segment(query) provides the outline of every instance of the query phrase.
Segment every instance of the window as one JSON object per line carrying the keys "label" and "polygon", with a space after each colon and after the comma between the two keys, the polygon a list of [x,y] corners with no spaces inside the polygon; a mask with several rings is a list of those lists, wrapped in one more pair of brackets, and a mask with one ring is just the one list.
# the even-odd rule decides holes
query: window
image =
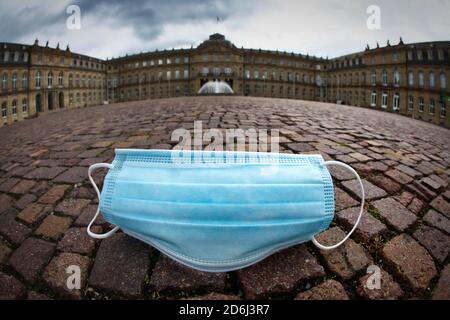
{"label": "window", "polygon": [[386,70],[383,70],[382,79],[383,77],[382,81],[383,79],[383,85],[386,86],[387,86],[388,82],[388,74]]}
{"label": "window", "polygon": [[393,61],[396,62],[398,61],[398,53],[396,52],[394,53],[393,54]]}
{"label": "window", "polygon": [[163,64],[163,60],[161,59],[158,60],[158,65],[162,65]]}
{"label": "window", "polygon": [[376,85],[376,71],[372,71],[371,77],[371,81],[372,85]]}
{"label": "window", "polygon": [[12,89],[15,90],[17,89],[17,75],[18,74],[14,73],[12,79]]}
{"label": "window", "polygon": [[445,60],[444,59],[444,52],[443,50],[439,50],[438,53],[438,59],[441,61]]}
{"label": "window", "polygon": [[446,89],[446,76],[444,72],[443,71],[440,75],[440,88],[442,89]]}
{"label": "window", "polygon": [[412,51],[408,51],[408,60],[411,61],[413,60],[413,52]]}
{"label": "window", "polygon": [[424,109],[424,104],[425,106],[424,99],[423,97],[419,97],[419,112],[422,113],[423,113]]}
{"label": "window", "polygon": [[388,93],[384,92],[383,91],[382,98],[382,108],[385,109],[388,107]]}
{"label": "window", "polygon": [[440,109],[440,114],[441,118],[445,118],[446,116],[446,106],[445,101],[440,101],[441,108]]}
{"label": "window", "polygon": [[417,57],[419,61],[422,61],[423,59],[423,52],[420,50],[418,50],[417,53]]}
{"label": "window", "polygon": [[429,76],[429,84],[430,88],[435,88],[435,75],[432,71]]}
{"label": "window", "polygon": [[393,106],[393,111],[398,111],[400,107],[400,97],[399,93],[395,93],[394,97]]}
{"label": "window", "polygon": [[166,75],[166,79],[170,81],[171,79],[171,71],[167,71]]}
{"label": "window", "polygon": [[2,115],[2,118],[6,118],[7,116],[7,105],[5,101],[2,105],[1,111]]}
{"label": "window", "polygon": [[419,87],[423,88],[425,83],[424,73],[423,72],[419,72]]}
{"label": "window", "polygon": [[8,76],[5,72],[2,77],[2,89],[5,90],[8,88]]}
{"label": "window", "polygon": [[427,58],[429,61],[433,60],[433,52],[432,50],[428,50],[427,53]]}
{"label": "window", "polygon": [[184,57],[184,63],[187,63],[185,64],[189,63],[189,57]]}
{"label": "window", "polygon": [[27,99],[23,99],[22,102],[22,112],[25,113],[27,112]]}
{"label": "window", "polygon": [[260,71],[256,70],[254,72],[254,79],[259,79],[259,72]]}
{"label": "window", "polygon": [[12,114],[13,116],[17,116],[17,102],[18,101],[14,100],[12,102]]}
{"label": "window", "polygon": [[175,78],[176,80],[180,79],[180,72],[181,71],[177,70],[175,72]]}
{"label": "window", "polygon": [[408,84],[409,86],[413,86],[414,84],[414,74],[411,70],[408,74]]}
{"label": "window", "polygon": [[22,88],[27,88],[28,86],[28,75],[25,71],[22,76]]}
{"label": "window", "polygon": [[186,69],[184,71],[184,79],[188,79],[189,77],[189,71],[190,70]]}
{"label": "window", "polygon": [[202,70],[202,75],[206,76],[206,74],[207,76],[209,72],[209,68],[207,67],[203,67]]}
{"label": "window", "polygon": [[214,69],[213,67],[213,72],[215,76],[219,76],[220,74],[220,68],[216,67]]}
{"label": "window", "polygon": [[47,84],[49,88],[52,87],[53,83],[53,73],[50,71],[48,74],[48,80]]}
{"label": "window", "polygon": [[246,79],[250,79],[250,70],[245,70],[245,77]]}
{"label": "window", "polygon": [[40,88],[41,86],[41,82],[42,76],[41,78],[41,73],[39,70],[36,74],[35,79],[35,86],[36,88]]}
{"label": "window", "polygon": [[230,67],[225,67],[224,71],[226,75],[231,75],[232,71]]}
{"label": "window", "polygon": [[429,109],[429,113],[433,115],[434,113],[435,115],[435,101],[434,99],[430,99]]}
{"label": "window", "polygon": [[64,80],[64,76],[63,72],[61,72],[59,73],[58,82],[59,86],[63,86]]}
{"label": "window", "polygon": [[372,107],[376,107],[377,103],[377,95],[376,91],[373,91],[371,95],[371,105]]}
{"label": "window", "polygon": [[410,95],[408,98],[408,111],[413,111],[414,109],[414,97]]}
{"label": "window", "polygon": [[171,64],[171,59],[169,58],[167,58],[166,61],[167,64]]}
{"label": "window", "polygon": [[397,86],[401,85],[400,84],[400,72],[397,70],[395,70],[394,73],[394,84]]}

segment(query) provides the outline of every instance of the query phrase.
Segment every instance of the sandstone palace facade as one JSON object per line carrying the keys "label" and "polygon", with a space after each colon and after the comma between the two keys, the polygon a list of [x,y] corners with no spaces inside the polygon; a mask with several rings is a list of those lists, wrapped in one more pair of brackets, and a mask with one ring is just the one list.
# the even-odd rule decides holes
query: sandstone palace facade
{"label": "sandstone palace facade", "polygon": [[317,58],[312,56],[283,52],[238,48],[219,34],[214,34],[196,48],[158,51],[127,56],[106,61],[71,52],[69,48],[63,49],[39,45],[37,40],[33,46],[0,42],[0,97],[1,113],[0,126],[9,124],[46,113],[107,103],[196,95],[204,83],[215,80],[228,82],[236,95],[296,99],[337,103],[397,113],[450,128],[449,93],[450,63],[450,42],[436,42],[405,44],[401,39],[398,44],[379,47],[332,59]]}

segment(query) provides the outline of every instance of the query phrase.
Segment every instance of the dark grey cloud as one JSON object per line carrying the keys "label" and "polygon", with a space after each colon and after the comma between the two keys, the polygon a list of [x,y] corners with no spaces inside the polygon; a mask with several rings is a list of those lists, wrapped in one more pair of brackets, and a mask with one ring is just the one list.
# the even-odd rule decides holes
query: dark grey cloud
{"label": "dark grey cloud", "polygon": [[[449,0],[323,0],[319,1],[307,0],[132,0],[128,1],[110,0],[0,0],[0,41],[31,43],[37,37],[44,43],[49,40],[50,46],[70,44],[73,51],[104,58],[158,49],[188,47],[199,44],[210,34],[220,31],[237,46],[268,49],[332,57],[365,49],[366,42],[372,47],[378,42],[385,44],[388,38],[394,44],[401,35],[406,42],[447,40],[450,33]],[[73,31],[66,28],[67,13],[66,8],[72,4],[80,5],[82,16],[82,30]],[[371,4],[379,5],[382,13],[382,30],[369,31],[366,25],[367,16],[366,9]],[[220,17],[221,23],[216,23],[216,16]]]}
{"label": "dark grey cloud", "polygon": [[[17,5],[0,3],[0,40],[9,41],[14,41],[30,33],[48,29],[54,26],[64,26],[67,15],[65,9],[68,5],[74,4],[80,7],[83,19],[90,17],[96,17],[98,24],[111,23],[110,28],[131,26],[137,36],[143,40],[151,40],[161,34],[162,28],[168,23],[193,23],[197,21],[214,20],[218,17],[223,21],[229,18],[237,9],[235,5],[238,1],[216,0],[135,0],[131,1],[111,0],[75,0],[73,1],[61,1],[55,6],[56,1],[25,1],[21,6],[20,1]],[[245,3],[239,8],[246,8]]]}

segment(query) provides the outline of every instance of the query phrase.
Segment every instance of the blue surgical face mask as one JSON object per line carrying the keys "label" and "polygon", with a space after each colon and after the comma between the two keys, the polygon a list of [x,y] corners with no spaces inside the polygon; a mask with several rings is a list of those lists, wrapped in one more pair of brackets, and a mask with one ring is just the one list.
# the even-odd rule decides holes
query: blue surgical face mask
{"label": "blue surgical face mask", "polygon": [[[334,249],[348,239],[360,220],[364,203],[363,190],[360,215],[354,228],[339,244],[331,247],[321,246],[313,237],[328,228],[334,216],[334,195],[332,179],[326,165],[334,164],[343,166],[353,172],[362,186],[361,180],[355,171],[346,165],[338,162],[326,163],[320,155],[301,155],[233,152],[169,151],[155,150],[117,150],[113,164],[99,164],[89,167],[89,177],[100,198],[99,209],[88,227],[88,233],[91,237],[103,239],[109,237],[120,228],[126,233],[151,245],[178,262],[198,270],[210,272],[224,272],[240,269],[251,265],[282,249],[312,240],[322,250]],[[94,234],[89,229],[100,211],[106,220],[117,227],[103,235]],[[109,168],[101,195],[91,176],[92,171],[99,168]]]}

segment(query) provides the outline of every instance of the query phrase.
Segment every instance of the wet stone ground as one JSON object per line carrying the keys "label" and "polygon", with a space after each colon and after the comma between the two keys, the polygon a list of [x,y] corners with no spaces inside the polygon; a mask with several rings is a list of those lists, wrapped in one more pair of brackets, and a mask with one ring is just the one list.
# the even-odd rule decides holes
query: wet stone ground
{"label": "wet stone ground", "polygon": [[[436,126],[395,115],[365,109],[310,102],[234,97],[187,98],[127,103],[61,112],[40,117],[0,129],[0,299],[100,299],[123,298],[154,299],[259,299],[263,298],[304,299],[450,299],[450,150],[450,131]],[[209,274],[191,270],[163,256],[156,250],[122,233],[102,241],[91,240],[86,233],[86,227],[96,210],[97,200],[87,178],[87,166],[99,162],[112,162],[115,148],[146,148],[171,149],[176,144],[170,140],[173,129],[180,128],[192,129],[194,120],[202,120],[205,128],[243,128],[280,129],[281,151],[288,153],[320,153],[327,159],[335,159],[351,164],[363,177],[368,199],[362,221],[356,232],[344,246],[332,252],[321,252],[309,243],[285,250],[245,270],[224,274]],[[331,243],[340,239],[350,230],[358,214],[359,191],[355,179],[343,170],[333,169],[336,192],[336,215],[332,227],[319,237],[322,242]],[[81,274],[81,290],[69,290],[66,285],[68,275],[65,270],[71,265],[79,265]],[[367,268],[372,264],[381,268],[381,289],[371,289]],[[106,231],[110,226],[100,218],[95,227],[97,232]],[[98,172],[95,179],[101,184],[105,172]]]}

